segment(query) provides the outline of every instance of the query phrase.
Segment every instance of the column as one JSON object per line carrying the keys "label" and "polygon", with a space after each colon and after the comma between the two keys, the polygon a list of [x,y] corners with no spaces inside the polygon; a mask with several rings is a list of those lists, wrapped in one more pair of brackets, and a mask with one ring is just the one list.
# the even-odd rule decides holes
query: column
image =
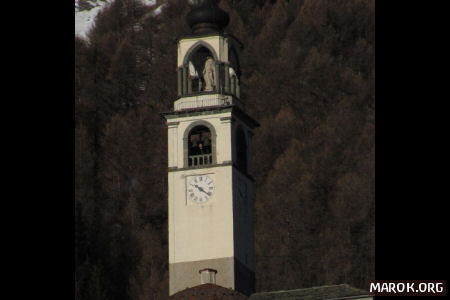
{"label": "column", "polygon": [[229,66],[227,63],[225,66],[225,72],[224,76],[225,74],[224,80],[225,78],[225,93],[229,93],[230,91],[229,73]]}
{"label": "column", "polygon": [[183,88],[182,93],[184,96],[187,92],[187,83],[186,79],[187,75],[187,67],[185,66],[183,66],[182,81],[182,86]]}
{"label": "column", "polygon": [[188,76],[188,94],[191,94],[192,92],[192,80],[190,76]]}
{"label": "column", "polygon": [[232,76],[231,79],[231,94],[236,95],[236,76]]}
{"label": "column", "polygon": [[177,72],[178,86],[178,90],[177,95],[180,97],[182,94],[182,68],[178,68]]}
{"label": "column", "polygon": [[218,93],[219,89],[219,65],[220,64],[216,63],[215,68],[215,72],[214,76],[215,80],[215,89]]}
{"label": "column", "polygon": [[238,78],[236,78],[236,97],[240,99],[240,83]]}

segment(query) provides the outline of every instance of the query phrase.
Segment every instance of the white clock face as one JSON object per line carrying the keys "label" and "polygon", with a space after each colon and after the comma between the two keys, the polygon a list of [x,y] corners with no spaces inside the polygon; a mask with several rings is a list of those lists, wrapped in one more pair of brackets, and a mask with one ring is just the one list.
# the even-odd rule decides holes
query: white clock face
{"label": "white clock face", "polygon": [[210,200],[214,192],[215,187],[212,179],[207,175],[199,175],[188,178],[187,185],[187,196],[189,200],[195,203],[205,203]]}

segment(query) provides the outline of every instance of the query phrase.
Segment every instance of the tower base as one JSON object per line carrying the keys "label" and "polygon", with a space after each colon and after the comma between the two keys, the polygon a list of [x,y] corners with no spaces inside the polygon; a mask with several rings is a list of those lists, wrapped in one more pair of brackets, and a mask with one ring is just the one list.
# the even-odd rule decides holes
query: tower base
{"label": "tower base", "polygon": [[249,269],[232,256],[227,258],[223,258],[206,260],[189,262],[184,262],[169,264],[169,296],[184,289],[196,286],[201,284],[201,281],[199,271],[206,268],[217,270],[216,280],[216,284],[226,288],[230,288],[240,292],[248,296],[254,292],[254,272]]}

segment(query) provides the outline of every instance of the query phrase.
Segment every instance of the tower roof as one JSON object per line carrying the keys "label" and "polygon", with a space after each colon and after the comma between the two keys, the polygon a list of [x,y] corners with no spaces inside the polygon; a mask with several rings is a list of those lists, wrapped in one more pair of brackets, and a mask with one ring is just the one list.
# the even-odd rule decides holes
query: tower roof
{"label": "tower roof", "polygon": [[218,32],[222,32],[224,28],[228,25],[229,21],[229,15],[218,6],[218,0],[193,0],[193,6],[192,10],[187,14],[186,20],[188,24],[191,28],[193,34],[213,33]]}
{"label": "tower roof", "polygon": [[367,291],[355,288],[347,284],[341,284],[339,285],[329,285],[285,291],[261,292],[252,294],[249,298],[249,300],[262,300],[277,299],[281,300],[284,299],[289,300],[293,299],[300,300],[313,300],[336,299],[352,299],[358,297],[364,298],[369,297]]}

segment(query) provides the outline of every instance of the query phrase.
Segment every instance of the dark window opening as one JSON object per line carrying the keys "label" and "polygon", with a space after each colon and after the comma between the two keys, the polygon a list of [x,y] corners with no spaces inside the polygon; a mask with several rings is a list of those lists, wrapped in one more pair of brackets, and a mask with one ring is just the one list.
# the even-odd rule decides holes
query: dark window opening
{"label": "dark window opening", "polygon": [[237,143],[236,142],[237,150],[237,159],[236,164],[238,169],[242,171],[243,173],[247,173],[247,146],[245,134],[241,128],[240,127],[237,131],[237,135],[236,139]]}
{"label": "dark window opening", "polygon": [[197,93],[205,90],[205,80],[203,75],[203,71],[207,57],[212,57],[213,59],[213,55],[206,47],[202,46],[190,55],[189,59],[188,78],[190,81],[191,89],[190,87],[192,93]]}
{"label": "dark window opening", "polygon": [[212,164],[212,146],[211,131],[205,126],[200,125],[195,127],[189,132],[188,139],[188,165],[191,166],[207,165]]}

